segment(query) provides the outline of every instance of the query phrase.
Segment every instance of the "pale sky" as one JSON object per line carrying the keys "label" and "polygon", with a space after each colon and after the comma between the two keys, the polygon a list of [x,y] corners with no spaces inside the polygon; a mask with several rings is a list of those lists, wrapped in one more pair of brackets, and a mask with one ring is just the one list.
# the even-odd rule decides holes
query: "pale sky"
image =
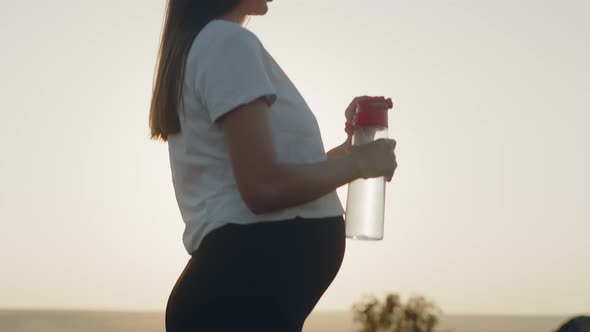
{"label": "pale sky", "polygon": [[[314,310],[347,310],[364,295],[397,292],[404,297],[418,293],[436,302],[447,313],[550,314],[590,313],[590,206],[589,202],[590,88],[590,4],[586,1],[497,1],[273,0],[266,16],[253,17],[246,27],[255,33],[299,89],[319,121],[326,151],[344,141],[344,109],[356,95],[391,96],[395,105],[390,114],[390,136],[398,141],[396,152],[399,168],[386,190],[385,239],[375,243],[347,239],[346,255],[338,275]],[[165,0],[130,0],[122,1],[36,0],[32,1],[3,1],[0,7],[0,36],[2,41],[0,87],[2,135],[0,150],[0,308],[58,308],[164,310],[168,295],[188,259],[181,240],[184,225],[174,197],[166,144],[149,140],[148,116],[153,74]],[[345,207],[347,186],[337,189]]]}

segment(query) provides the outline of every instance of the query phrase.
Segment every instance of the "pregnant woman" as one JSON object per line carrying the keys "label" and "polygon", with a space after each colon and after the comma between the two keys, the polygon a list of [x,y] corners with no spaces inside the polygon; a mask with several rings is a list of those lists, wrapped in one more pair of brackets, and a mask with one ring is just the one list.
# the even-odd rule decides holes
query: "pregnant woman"
{"label": "pregnant woman", "polygon": [[[346,142],[326,153],[315,116],[300,93],[254,33],[244,27],[249,15],[264,15],[268,12],[267,0],[168,0],[159,53],[149,119],[152,139],[168,142],[172,180],[176,198],[185,227],[181,240],[190,258],[175,284],[168,299],[165,318],[166,332],[220,331],[301,332],[304,322],[339,271],[345,252],[345,236],[344,211],[336,192],[337,188],[359,178],[385,177],[390,182],[396,167],[394,140],[382,139],[360,146],[351,146],[352,131],[348,129]],[[346,120],[351,122],[360,97],[356,97],[345,111]]]}

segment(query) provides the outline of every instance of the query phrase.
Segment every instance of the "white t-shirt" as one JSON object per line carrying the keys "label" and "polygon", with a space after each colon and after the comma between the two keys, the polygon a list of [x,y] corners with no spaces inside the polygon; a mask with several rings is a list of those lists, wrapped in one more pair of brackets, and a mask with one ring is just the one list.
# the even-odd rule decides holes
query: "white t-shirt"
{"label": "white t-shirt", "polygon": [[313,163],[327,159],[316,118],[294,85],[267,51],[254,33],[234,22],[216,19],[207,24],[193,41],[187,59],[183,89],[183,100],[179,114],[181,129],[180,133],[168,135],[168,143],[172,178],[177,202],[185,225],[183,243],[189,255],[197,249],[205,236],[213,230],[229,223],[246,224],[275,221],[297,217],[316,218],[344,215],[344,211],[336,191],[304,204],[264,214],[255,215],[246,205],[238,190],[233,173],[228,152],[224,142],[223,131],[219,124],[214,122],[218,117],[240,105],[265,96],[269,105],[268,114],[278,161],[293,164]]}

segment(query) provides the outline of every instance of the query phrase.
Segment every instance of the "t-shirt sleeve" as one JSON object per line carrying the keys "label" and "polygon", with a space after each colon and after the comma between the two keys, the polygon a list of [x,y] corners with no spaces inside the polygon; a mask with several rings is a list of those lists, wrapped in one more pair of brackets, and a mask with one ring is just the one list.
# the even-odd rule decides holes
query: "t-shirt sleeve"
{"label": "t-shirt sleeve", "polygon": [[217,40],[207,51],[197,70],[196,89],[205,107],[209,113],[212,121],[216,121],[219,117],[240,105],[248,103],[260,97],[265,97],[269,107],[276,101],[277,92],[265,69],[262,50],[255,36],[251,36],[247,32],[239,31],[226,36],[221,40]]}

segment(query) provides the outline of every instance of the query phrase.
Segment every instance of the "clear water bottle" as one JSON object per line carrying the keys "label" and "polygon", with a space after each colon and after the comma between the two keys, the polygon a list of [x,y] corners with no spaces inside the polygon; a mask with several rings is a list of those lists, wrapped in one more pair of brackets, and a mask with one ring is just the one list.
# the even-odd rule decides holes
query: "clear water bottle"
{"label": "clear water bottle", "polygon": [[[346,237],[359,240],[382,240],[384,232],[385,177],[357,179],[348,184],[347,204],[345,214]],[[356,146],[372,142],[381,138],[388,138],[388,109],[394,108],[391,99],[382,97],[367,97],[358,102],[353,124],[355,128],[351,145]]]}

